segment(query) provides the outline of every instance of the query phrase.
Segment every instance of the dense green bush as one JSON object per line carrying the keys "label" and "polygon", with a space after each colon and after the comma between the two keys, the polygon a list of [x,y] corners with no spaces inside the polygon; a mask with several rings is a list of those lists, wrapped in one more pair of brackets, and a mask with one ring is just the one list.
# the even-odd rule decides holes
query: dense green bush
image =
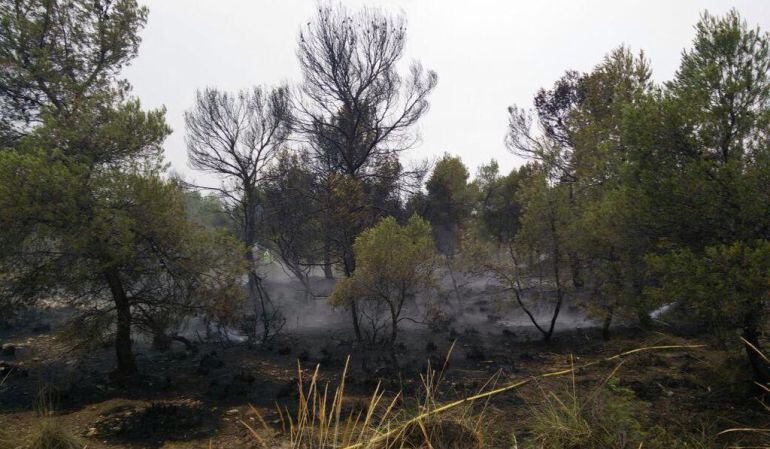
{"label": "dense green bush", "polygon": [[616,379],[612,379],[581,397],[575,384],[561,392],[555,391],[546,391],[543,403],[533,409],[529,425],[532,436],[533,447],[544,449],[614,449],[637,448],[644,439],[644,435],[639,417],[645,407],[645,403],[636,399],[632,391],[618,386]]}

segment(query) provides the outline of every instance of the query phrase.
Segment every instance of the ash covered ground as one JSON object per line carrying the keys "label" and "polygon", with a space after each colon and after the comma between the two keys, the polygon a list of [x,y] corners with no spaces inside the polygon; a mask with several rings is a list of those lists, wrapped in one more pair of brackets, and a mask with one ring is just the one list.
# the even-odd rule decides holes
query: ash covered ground
{"label": "ash covered ground", "polygon": [[[0,422],[18,429],[32,428],[42,396],[62,423],[92,447],[159,447],[169,443],[190,447],[205,447],[211,440],[220,445],[248,446],[255,442],[241,422],[256,424],[255,410],[280,434],[281,420],[276,407],[291,411],[297,402],[297,387],[301,376],[305,383],[318,365],[322,380],[337,384],[348,359],[346,390],[350,394],[346,410],[356,410],[378,386],[389,395],[418,396],[423,389],[422,376],[430,366],[445,370],[439,401],[475,393],[492,382],[503,383],[548,371],[578,359],[602,356],[638,343],[638,335],[633,342],[625,341],[620,327],[613,345],[607,345],[573,299],[562,307],[554,340],[546,345],[519,306],[499,293],[499,288],[485,279],[463,284],[461,301],[452,290],[432,298],[419,298],[408,310],[395,346],[370,345],[354,341],[347,311],[330,307],[325,298],[333,283],[314,276],[312,296],[305,293],[299,283],[277,270],[266,283],[273,301],[280,306],[286,322],[278,335],[265,345],[250,345],[237,329],[228,329],[224,338],[203,339],[203,324],[193,319],[179,332],[193,343],[189,346],[176,341],[165,351],[153,347],[151,339],[139,337],[134,341],[141,376],[131,384],[116,384],[109,376],[116,363],[111,342],[73,349],[64,331],[71,312],[50,302],[47,307],[32,310],[4,328],[0,337],[6,349],[0,359],[7,380],[0,391]],[[524,413],[538,390],[497,397],[493,403],[505,413]],[[666,397],[671,387],[650,387],[641,379],[634,384],[653,397]],[[682,381],[678,384],[688,395],[702,386]],[[549,318],[548,307],[534,308],[540,321]],[[440,306],[441,317],[426,315],[429,305]]]}

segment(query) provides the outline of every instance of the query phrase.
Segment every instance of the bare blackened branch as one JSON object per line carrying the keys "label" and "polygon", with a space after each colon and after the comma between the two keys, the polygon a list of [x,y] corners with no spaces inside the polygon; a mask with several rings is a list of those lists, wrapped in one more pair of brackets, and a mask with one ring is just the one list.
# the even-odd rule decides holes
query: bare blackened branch
{"label": "bare blackened branch", "polygon": [[193,167],[237,182],[231,183],[231,189],[241,194],[254,190],[262,180],[279,149],[286,140],[290,131],[289,91],[287,87],[280,87],[265,93],[262,88],[256,87],[249,91],[242,91],[234,95],[210,88],[197,93],[195,106],[184,115],[188,133],[186,137],[190,162]]}
{"label": "bare blackened branch", "polygon": [[413,127],[428,109],[428,96],[437,84],[436,72],[426,71],[417,61],[412,64],[405,79],[398,74],[396,65],[402,57],[406,38],[406,25],[404,17],[387,15],[378,10],[366,9],[353,14],[342,6],[323,5],[318,8],[318,16],[300,32],[298,53],[303,79],[301,94],[294,102],[297,129],[319,157],[331,160],[337,170],[357,178],[374,163],[413,146],[418,139]]}

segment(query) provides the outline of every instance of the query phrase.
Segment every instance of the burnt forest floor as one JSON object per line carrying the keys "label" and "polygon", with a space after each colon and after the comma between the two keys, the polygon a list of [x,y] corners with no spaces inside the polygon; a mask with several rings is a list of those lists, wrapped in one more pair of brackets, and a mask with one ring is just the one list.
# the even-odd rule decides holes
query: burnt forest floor
{"label": "burnt forest floor", "polygon": [[[433,367],[443,366],[446,354],[452,349],[447,368],[435,398],[441,402],[475,394],[492,380],[497,387],[531,376],[601,360],[635,348],[663,345],[705,345],[699,337],[675,335],[663,330],[618,330],[610,341],[603,341],[595,330],[577,330],[560,333],[549,343],[525,339],[510,331],[473,329],[436,331],[414,329],[403,332],[397,348],[373,349],[351,343],[332,332],[281,335],[264,347],[250,347],[246,344],[196,344],[197,352],[175,343],[170,350],[160,351],[138,344],[137,361],[142,374],[130,384],[116,385],[108,376],[114,365],[113,349],[106,345],[75,351],[65,345],[55,325],[32,323],[4,330],[0,341],[15,348],[0,358],[6,377],[0,391],[0,425],[21,442],[40,420],[41,400],[55,415],[61,426],[91,448],[156,447],[228,447],[256,447],[256,442],[244,422],[265,433],[253,410],[257,410],[270,428],[268,437],[280,439],[282,430],[277,407],[290,411],[296,406],[298,368],[306,379],[318,364],[322,379],[337,383],[347,357],[351,356],[345,389],[350,402],[365,401],[379,383],[390,396],[400,390],[406,398],[421,394],[421,377],[430,362]],[[644,406],[645,426],[676,435],[708,436],[714,447],[726,447],[738,441],[733,434],[717,437],[718,432],[733,427],[766,427],[769,416],[757,399],[743,355],[709,346],[645,352],[624,358],[615,376]],[[528,413],[544,400],[544,391],[560,389],[571,382],[569,377],[536,381],[521,388],[495,396],[484,406],[489,447],[511,447],[512,434],[526,441]],[[578,387],[600,384],[617,365],[617,360],[578,370],[574,378]]]}

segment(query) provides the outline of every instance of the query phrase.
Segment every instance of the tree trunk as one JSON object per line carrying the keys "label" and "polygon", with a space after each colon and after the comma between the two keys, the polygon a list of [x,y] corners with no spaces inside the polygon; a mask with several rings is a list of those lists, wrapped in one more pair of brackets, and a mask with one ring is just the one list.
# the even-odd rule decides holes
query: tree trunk
{"label": "tree trunk", "polygon": [[172,340],[178,341],[185,345],[186,349],[192,353],[196,354],[197,352],[198,354],[198,348],[188,339],[182,336],[178,335],[173,335],[169,338]]}
{"label": "tree trunk", "polygon": [[266,294],[261,284],[261,280],[253,269],[249,271],[249,289],[251,300],[253,301],[254,305],[259,307],[259,312],[262,319],[262,336],[260,340],[263,343],[267,341],[270,335],[270,320],[268,316],[266,301]]}
{"label": "tree trunk", "polygon": [[745,316],[744,321],[743,337],[747,343],[744,344],[746,353],[754,374],[756,382],[766,387],[770,385],[770,366],[766,361],[760,351],[758,313],[750,313]]}
{"label": "tree trunk", "polygon": [[545,342],[549,341],[554,332],[555,326],[563,301],[564,295],[561,277],[561,258],[560,247],[556,227],[555,218],[551,216],[551,221],[550,225],[554,241],[553,268],[554,281],[556,285],[557,302],[555,306],[548,331],[544,337]]}
{"label": "tree trunk", "polygon": [[558,318],[563,301],[563,295],[560,290],[557,294],[557,302],[555,306],[547,333],[544,335],[544,339],[546,342],[550,340],[555,330],[555,325]]}
{"label": "tree trunk", "polygon": [[115,374],[121,377],[130,377],[137,373],[137,369],[132,351],[131,330],[132,317],[131,319],[130,303],[123,287],[118,271],[113,268],[104,273],[115,304],[117,316],[117,321],[115,341],[115,345],[117,360],[117,367]]}
{"label": "tree trunk", "polygon": [[574,252],[570,252],[569,256],[570,262],[570,268],[572,276],[572,281],[573,287],[578,288],[582,288],[585,284],[581,272],[580,261],[578,255]]}
{"label": "tree trunk", "polygon": [[513,288],[515,298],[517,302],[522,309],[528,317],[530,321],[535,327],[543,336],[544,341],[549,341],[553,329],[547,330],[542,327],[537,320],[531,311],[527,307],[524,302],[522,298],[522,294],[518,286]]}
{"label": "tree trunk", "polygon": [[[391,323],[392,327],[391,330],[390,345],[392,348],[395,344],[398,336],[398,317],[399,313],[394,306],[390,303]],[[403,303],[403,298],[400,302]]]}
{"label": "tree trunk", "polygon": [[354,329],[354,333],[358,342],[361,342],[363,339],[362,333],[360,327],[358,312],[357,307],[357,303],[355,299],[352,299],[351,302],[350,307],[352,318],[353,325]]}
{"label": "tree trunk", "polygon": [[272,317],[269,316],[268,305],[270,302],[269,297],[262,285],[262,280],[259,276],[256,270],[257,260],[254,255],[254,248],[256,241],[257,216],[256,211],[258,206],[258,202],[255,194],[247,192],[246,200],[244,206],[244,233],[243,240],[246,246],[246,251],[245,258],[248,264],[248,286],[249,298],[255,308],[259,308],[263,326],[261,339],[263,344],[270,336],[271,331],[270,326]]}
{"label": "tree trunk", "polygon": [[446,256],[448,274],[452,283],[453,290],[457,299],[458,306],[462,309],[463,305],[463,300],[462,295],[460,291],[460,286],[458,285],[451,258],[455,256],[453,255]]}
{"label": "tree trunk", "polygon": [[291,262],[284,259],[284,265],[291,273],[301,284],[304,290],[304,297],[306,300],[313,296],[310,280],[308,273],[303,269],[299,262]]}
{"label": "tree trunk", "polygon": [[[528,317],[530,321],[543,336],[544,341],[549,341],[553,330],[553,324],[556,319],[552,320],[552,324],[549,330],[544,329],[538,322],[534,315],[525,304],[523,300],[520,281],[518,278],[511,286],[515,298],[518,304]],[[509,243],[509,252],[515,266],[519,265],[512,246]],[[558,314],[558,309],[556,313]]]}
{"label": "tree trunk", "polygon": [[324,235],[323,256],[323,265],[324,277],[329,280],[334,279],[331,258],[331,243],[329,240],[328,235]]}
{"label": "tree trunk", "polygon": [[[350,305],[351,314],[354,331],[356,339],[359,342],[363,341],[363,338],[359,322],[359,317],[356,299],[352,297]],[[352,243],[350,246],[350,251],[346,251],[344,259],[344,272],[346,277],[352,276],[355,266],[355,261],[352,255]]]}
{"label": "tree trunk", "polygon": [[[654,326],[654,322],[649,312],[645,309],[640,308],[636,310],[637,317],[639,326],[643,329],[650,329]],[[635,278],[632,282],[632,286],[633,292],[635,297],[640,298],[643,296],[643,285],[641,279],[637,279]]]}
{"label": "tree trunk", "polygon": [[166,352],[171,348],[172,341],[171,337],[162,332],[156,332],[153,334],[152,345],[155,350]]}
{"label": "tree trunk", "polygon": [[255,269],[256,263],[256,259],[254,255],[254,248],[256,237],[256,216],[254,212],[256,208],[252,195],[247,192],[244,207],[244,229],[243,242],[246,247],[244,257],[247,262],[248,268],[248,285],[249,299],[256,304],[257,297],[256,293],[258,276]]}
{"label": "tree trunk", "polygon": [[604,341],[609,341],[611,336],[610,331],[610,327],[613,319],[614,309],[610,307],[605,316],[603,321],[602,330],[602,337]]}
{"label": "tree trunk", "polygon": [[[570,264],[570,268],[572,276],[572,283],[574,288],[582,288],[585,284],[581,274],[581,268],[578,254],[574,251],[570,251],[568,256]],[[569,196],[569,204],[571,208],[577,207],[576,206],[575,188],[574,183],[570,183],[568,188]]]}
{"label": "tree trunk", "polygon": [[330,235],[331,229],[331,222],[329,208],[331,201],[331,192],[325,189],[324,194],[325,207],[323,207],[322,223],[323,229],[323,268],[325,279],[334,279],[332,259],[332,240]]}

